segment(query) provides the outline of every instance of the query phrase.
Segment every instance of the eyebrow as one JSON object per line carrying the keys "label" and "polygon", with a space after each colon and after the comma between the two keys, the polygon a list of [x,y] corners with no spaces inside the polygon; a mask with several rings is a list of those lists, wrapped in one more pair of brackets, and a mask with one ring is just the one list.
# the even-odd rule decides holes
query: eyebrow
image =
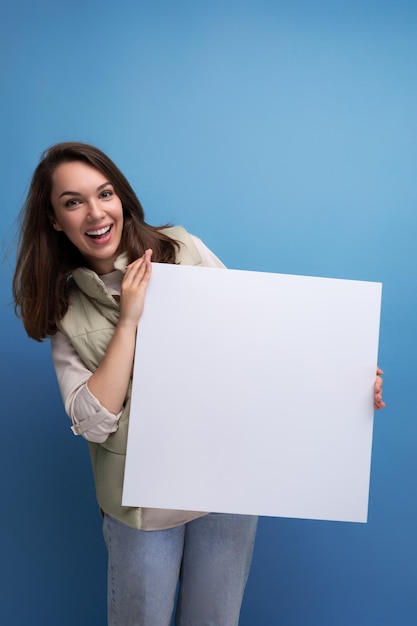
{"label": "eyebrow", "polygon": [[[68,190],[61,193],[59,197],[60,198],[67,195],[76,196],[81,196],[82,194],[76,191],[72,191]],[[104,188],[109,185],[113,185],[108,181],[105,182],[97,187],[96,191],[100,191]]]}

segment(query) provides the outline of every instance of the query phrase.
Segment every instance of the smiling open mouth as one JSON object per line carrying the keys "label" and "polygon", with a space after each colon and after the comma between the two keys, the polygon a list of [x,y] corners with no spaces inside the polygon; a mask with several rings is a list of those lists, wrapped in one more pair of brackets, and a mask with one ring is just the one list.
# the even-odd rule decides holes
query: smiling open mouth
{"label": "smiling open mouth", "polygon": [[95,230],[86,232],[86,235],[92,238],[99,238],[105,236],[109,233],[112,228],[112,225],[111,225]]}

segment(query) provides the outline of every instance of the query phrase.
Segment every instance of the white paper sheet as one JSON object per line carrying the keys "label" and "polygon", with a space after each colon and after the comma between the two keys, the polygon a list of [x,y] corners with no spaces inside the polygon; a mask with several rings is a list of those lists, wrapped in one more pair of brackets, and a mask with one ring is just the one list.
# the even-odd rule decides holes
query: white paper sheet
{"label": "white paper sheet", "polygon": [[123,505],[361,522],[367,519],[373,421],[373,390],[377,359],[381,290],[381,283],[231,270],[155,264],[137,340],[123,498]]}

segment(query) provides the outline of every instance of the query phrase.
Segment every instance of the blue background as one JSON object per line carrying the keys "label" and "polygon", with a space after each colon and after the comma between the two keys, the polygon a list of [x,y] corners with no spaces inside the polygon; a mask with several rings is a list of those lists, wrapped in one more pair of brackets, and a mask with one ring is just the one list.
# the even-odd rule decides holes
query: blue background
{"label": "blue background", "polygon": [[[78,140],[96,144],[113,158],[135,187],[151,224],[179,223],[201,238],[231,268],[380,281],[384,284],[379,359],[385,371],[385,398],[389,406],[375,418],[368,524],[263,518],[260,523],[252,571],[242,611],[241,626],[413,626],[417,623],[416,560],[417,497],[414,489],[417,471],[414,367],[417,344],[416,248],[417,224],[417,6],[413,0],[321,0],[187,1],[5,0],[0,25],[1,71],[1,233],[2,249],[0,310],[2,359],[1,545],[1,622],[8,625],[36,624],[60,626],[105,624],[106,561],[86,442],[71,435],[50,361],[49,346],[28,340],[10,305],[16,217],[42,149],[60,140]],[[350,393],[340,379],[340,403]],[[307,375],[300,362],[300,394]]]}

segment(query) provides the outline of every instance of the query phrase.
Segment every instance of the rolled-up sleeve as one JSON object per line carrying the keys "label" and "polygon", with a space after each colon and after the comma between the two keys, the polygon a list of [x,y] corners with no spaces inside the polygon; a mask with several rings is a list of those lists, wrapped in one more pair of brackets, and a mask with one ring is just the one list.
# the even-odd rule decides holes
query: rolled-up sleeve
{"label": "rolled-up sleeve", "polygon": [[72,430],[74,434],[81,435],[90,442],[101,443],[105,441],[109,435],[117,430],[121,412],[116,415],[109,412],[88,389],[88,381],[92,374],[84,364],[73,348],[71,343],[67,337],[58,331],[51,339],[52,358],[65,410],[72,422]]}

